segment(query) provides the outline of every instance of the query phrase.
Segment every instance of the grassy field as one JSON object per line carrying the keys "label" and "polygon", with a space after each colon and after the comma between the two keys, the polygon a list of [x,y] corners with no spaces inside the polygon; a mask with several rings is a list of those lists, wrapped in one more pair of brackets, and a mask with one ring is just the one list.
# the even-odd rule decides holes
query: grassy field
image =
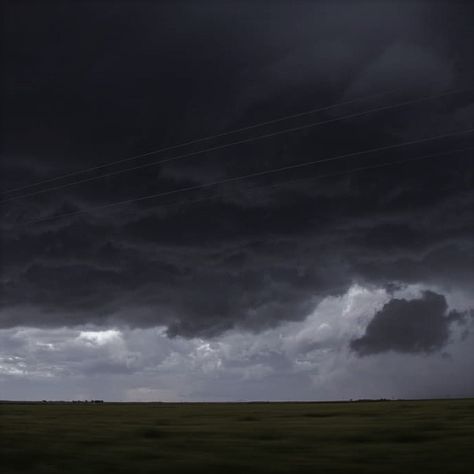
{"label": "grassy field", "polygon": [[197,404],[85,404],[45,405],[0,404],[0,470],[1,474],[20,473],[134,473],[179,473],[183,472],[230,473],[270,472],[275,473],[466,473],[474,469],[474,400],[440,400],[436,401],[411,401],[327,403]]}

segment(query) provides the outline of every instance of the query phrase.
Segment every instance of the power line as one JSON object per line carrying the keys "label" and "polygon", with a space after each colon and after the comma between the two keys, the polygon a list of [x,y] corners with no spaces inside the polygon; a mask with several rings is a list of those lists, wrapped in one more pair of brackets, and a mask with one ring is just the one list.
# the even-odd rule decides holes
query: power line
{"label": "power line", "polygon": [[70,217],[90,212],[133,203],[186,192],[213,187],[222,184],[240,181],[256,177],[264,176],[290,170],[312,166],[319,163],[335,161],[351,157],[374,153],[437,140],[470,133],[474,132],[474,128],[463,130],[404,142],[396,144],[389,145],[353,152],[338,155],[331,157],[294,164],[285,166],[227,178],[213,182],[179,188],[173,190],[156,193],[126,200],[118,201],[77,211],[70,212],[29,221],[28,223],[33,223],[48,220],[52,220],[66,217]]}
{"label": "power line", "polygon": [[321,125],[348,119],[361,117],[373,113],[400,108],[410,105],[427,101],[444,96],[455,94],[473,88],[463,88],[423,97],[390,105],[378,107],[361,112],[353,113],[338,117],[281,130],[216,146],[167,158],[157,161],[136,166],[122,170],[120,170],[64,184],[29,193],[23,194],[9,198],[0,201],[1,204],[58,190],[108,177],[117,175],[149,167],[211,152],[228,148],[234,146],[254,142],[260,140],[307,129]]}
{"label": "power line", "polygon": [[1,191],[0,194],[7,194],[74,176],[105,168],[117,164],[123,163],[137,159],[164,152],[173,150],[195,144],[250,130],[296,118],[306,116],[314,113],[326,111],[335,108],[391,94],[396,91],[393,90],[357,98],[321,107],[315,108],[305,111],[269,120],[219,133],[191,140],[181,143],[164,147],[121,159],[112,161],[95,166],[75,171],[22,186]]}
{"label": "power line", "polygon": [[[463,148],[423,155],[412,158],[359,167],[348,170],[314,176],[295,178],[291,180],[285,180],[280,182],[267,184],[257,184],[245,188],[245,191],[257,191],[264,189],[271,188],[271,189],[283,187],[295,183],[306,182],[328,177],[334,177],[348,175],[379,168],[420,161],[425,159],[432,158],[459,153],[471,150],[474,150],[474,147],[467,147]],[[156,207],[169,207],[179,205],[185,205],[198,203],[216,199],[231,194],[231,192],[216,194],[192,200],[167,202],[167,203],[160,204]]]}

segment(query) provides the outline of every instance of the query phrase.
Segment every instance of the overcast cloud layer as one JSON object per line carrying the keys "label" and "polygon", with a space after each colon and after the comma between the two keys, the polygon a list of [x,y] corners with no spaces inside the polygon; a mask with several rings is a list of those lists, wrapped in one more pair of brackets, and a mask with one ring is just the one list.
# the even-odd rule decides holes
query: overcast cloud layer
{"label": "overcast cloud layer", "polygon": [[[10,189],[196,138],[323,106],[365,98],[337,108],[121,164],[5,195],[10,198],[216,145],[448,91],[457,92],[420,102],[116,175],[1,204],[0,341],[0,398],[104,396],[127,399],[355,398],[359,397],[473,395],[474,379],[467,369],[474,360],[471,332],[474,282],[472,133],[383,151],[112,208],[89,210],[105,204],[318,159],[470,129],[474,123],[473,68],[473,6],[468,2],[211,2],[99,2],[5,3],[1,59],[5,73],[1,87],[2,113],[1,188]],[[450,154],[380,168],[357,170],[445,151]],[[100,385],[107,378],[115,392]],[[48,219],[71,211],[74,216]]]}

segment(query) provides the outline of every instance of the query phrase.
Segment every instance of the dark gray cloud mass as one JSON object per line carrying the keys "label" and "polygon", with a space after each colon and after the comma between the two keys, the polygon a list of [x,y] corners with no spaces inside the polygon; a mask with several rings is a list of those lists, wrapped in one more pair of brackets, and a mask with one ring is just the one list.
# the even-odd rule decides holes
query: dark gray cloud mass
{"label": "dark gray cloud mass", "polygon": [[[418,284],[468,292],[473,282],[473,185],[472,150],[358,173],[342,174],[355,168],[472,146],[472,135],[455,137],[178,195],[28,224],[32,220],[247,173],[468,128],[473,126],[474,95],[470,90],[414,105],[327,125],[127,173],[3,204],[1,224],[1,298],[0,327],[123,323],[135,327],[166,325],[170,335],[212,336],[235,327],[256,331],[306,317],[324,297],[342,295],[355,283],[384,287]],[[117,2],[49,2],[47,6],[25,2],[5,2],[2,59],[5,73],[2,85],[2,189],[8,189],[146,151],[311,108],[390,90],[388,94],[287,123],[289,127],[469,85],[472,81],[473,5],[469,2],[368,2],[290,2],[245,2]],[[352,345],[360,354],[382,350],[425,351],[441,346],[446,340],[449,322],[442,297],[427,292],[421,301],[392,301],[374,318],[363,338]],[[389,334],[396,313],[402,328],[412,321],[420,325],[407,339]],[[236,135],[243,138],[280,129],[269,126]],[[133,160],[133,166],[180,153],[171,153]],[[223,137],[204,146],[225,143]],[[204,148],[196,144],[179,152]],[[128,166],[116,165],[106,171],[120,170]],[[336,176],[317,180],[323,173]]]}
{"label": "dark gray cloud mass", "polygon": [[428,353],[441,349],[448,341],[450,332],[450,324],[463,318],[462,314],[456,311],[449,311],[445,297],[431,291],[425,291],[419,299],[408,300],[402,299],[393,299],[386,303],[381,310],[377,312],[366,328],[365,334],[361,337],[350,342],[351,348],[361,356],[390,351],[413,353],[421,352]]}

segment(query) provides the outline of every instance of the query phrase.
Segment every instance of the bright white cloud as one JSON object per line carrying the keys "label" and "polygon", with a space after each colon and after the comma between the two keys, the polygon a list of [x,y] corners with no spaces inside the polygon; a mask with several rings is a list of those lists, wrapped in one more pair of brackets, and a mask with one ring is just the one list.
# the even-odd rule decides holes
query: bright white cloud
{"label": "bright white cloud", "polygon": [[83,341],[87,344],[102,346],[115,341],[121,340],[121,333],[116,329],[108,329],[110,330],[96,331],[81,331],[77,338],[79,341]]}

